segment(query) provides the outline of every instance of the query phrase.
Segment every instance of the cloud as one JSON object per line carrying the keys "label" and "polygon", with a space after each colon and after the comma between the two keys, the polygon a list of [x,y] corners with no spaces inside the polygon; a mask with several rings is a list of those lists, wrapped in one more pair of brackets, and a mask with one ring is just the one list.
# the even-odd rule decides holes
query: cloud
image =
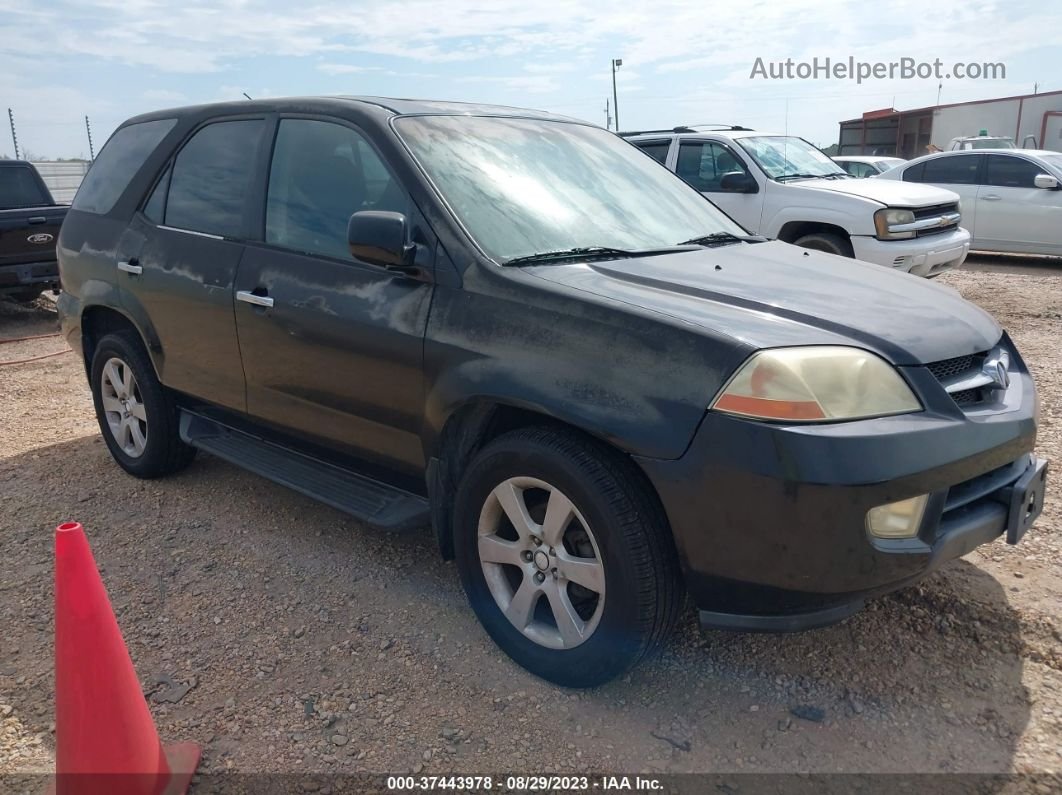
{"label": "cloud", "polygon": [[379,72],[384,71],[383,67],[377,66],[369,66],[328,62],[317,63],[315,68],[319,71],[332,75],[351,74],[370,72]]}
{"label": "cloud", "polygon": [[179,103],[188,101],[187,95],[179,91],[164,89],[149,89],[142,92],[143,98],[151,102],[168,103]]}

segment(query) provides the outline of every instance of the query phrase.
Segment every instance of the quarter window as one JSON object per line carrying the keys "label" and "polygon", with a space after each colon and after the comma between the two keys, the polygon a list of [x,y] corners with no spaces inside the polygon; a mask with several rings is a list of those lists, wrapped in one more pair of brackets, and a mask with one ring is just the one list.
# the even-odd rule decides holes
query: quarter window
{"label": "quarter window", "polygon": [[113,134],[93,163],[81,184],[73,201],[71,208],[97,214],[106,214],[110,212],[123,192],[157,146],[176,124],[176,119],[163,119],[129,125],[120,129]]}
{"label": "quarter window", "polygon": [[983,155],[957,155],[934,158],[925,162],[925,167],[921,182],[933,184],[977,184],[978,169]]}
{"label": "quarter window", "polygon": [[409,214],[409,204],[407,194],[363,136],[352,129],[336,123],[299,119],[285,119],[280,122],[272,158],[267,199],[266,242],[303,252],[350,259],[346,230],[351,214],[361,210],[382,210]]}
{"label": "quarter window", "polygon": [[744,167],[731,151],[719,144],[708,142],[684,142],[680,146],[676,173],[701,192],[722,192],[722,179],[725,174],[735,172],[745,172]]}
{"label": "quarter window", "polygon": [[666,164],[666,161],[670,147],[670,141],[651,141],[647,142],[636,142],[636,146],[662,164]]}
{"label": "quarter window", "polygon": [[261,120],[237,120],[210,124],[197,132],[181,150],[174,163],[165,210],[165,223],[169,226],[227,237],[243,238],[245,209],[253,175],[258,143],[265,123]]}
{"label": "quarter window", "polygon": [[987,162],[985,184],[992,186],[1004,187],[1035,188],[1034,178],[1038,175],[1047,171],[1033,162],[1021,158],[1004,155],[987,155]]}

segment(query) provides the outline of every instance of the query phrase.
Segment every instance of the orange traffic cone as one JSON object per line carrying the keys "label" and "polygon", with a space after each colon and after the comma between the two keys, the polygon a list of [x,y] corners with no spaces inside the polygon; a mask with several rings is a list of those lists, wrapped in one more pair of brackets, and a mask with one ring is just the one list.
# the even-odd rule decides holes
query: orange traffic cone
{"label": "orange traffic cone", "polygon": [[60,795],[184,795],[200,758],[201,747],[189,742],[162,747],[81,524],[71,521],[56,528],[55,615],[56,720],[56,777],[53,791]]}

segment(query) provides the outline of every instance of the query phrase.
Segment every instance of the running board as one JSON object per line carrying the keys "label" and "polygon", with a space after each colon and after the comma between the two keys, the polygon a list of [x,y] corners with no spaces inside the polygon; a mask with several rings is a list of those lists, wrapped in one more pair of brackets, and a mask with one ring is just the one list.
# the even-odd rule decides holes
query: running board
{"label": "running board", "polygon": [[275,444],[194,413],[182,409],[180,417],[180,436],[187,443],[266,478],[345,512],[375,528],[396,531],[410,530],[430,526],[429,504],[426,499],[344,468]]}

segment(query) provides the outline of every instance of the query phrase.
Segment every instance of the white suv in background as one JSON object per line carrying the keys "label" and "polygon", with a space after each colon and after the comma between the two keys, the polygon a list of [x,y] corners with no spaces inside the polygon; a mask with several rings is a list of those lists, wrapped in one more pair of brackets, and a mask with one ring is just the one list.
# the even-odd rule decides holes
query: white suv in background
{"label": "white suv in background", "polygon": [[723,129],[680,127],[673,130],[622,134],[625,138],[689,182],[745,228],[760,235],[929,277],[961,265],[970,249],[970,235],[960,227],[959,195],[944,189],[876,179],[858,179],[851,177],[826,155],[802,138],[731,127]]}

